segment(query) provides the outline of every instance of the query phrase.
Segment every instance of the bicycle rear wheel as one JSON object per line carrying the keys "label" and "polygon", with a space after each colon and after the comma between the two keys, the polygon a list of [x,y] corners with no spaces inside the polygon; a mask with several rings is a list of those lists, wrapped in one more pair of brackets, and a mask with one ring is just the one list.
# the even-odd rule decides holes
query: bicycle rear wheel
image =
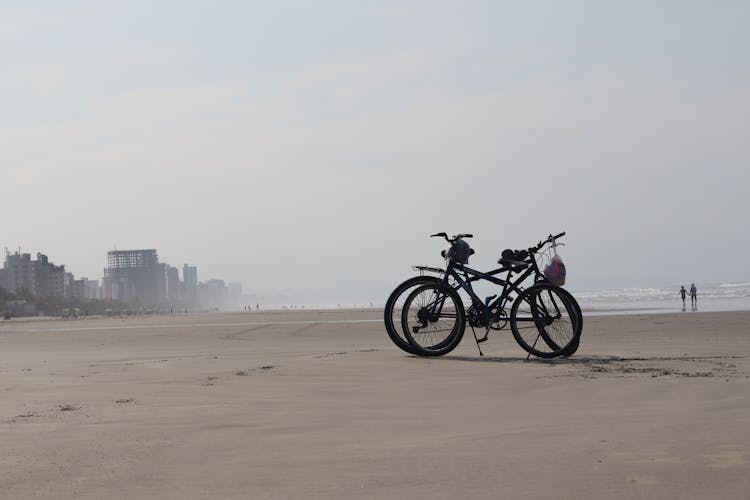
{"label": "bicycle rear wheel", "polygon": [[411,354],[417,354],[416,350],[410,344],[402,330],[402,323],[401,318],[404,304],[411,291],[419,286],[430,283],[439,283],[440,279],[433,276],[416,276],[405,281],[396,287],[387,300],[384,311],[384,322],[387,333],[392,342],[398,347],[404,351]]}
{"label": "bicycle rear wheel", "polygon": [[410,293],[405,302],[402,313],[402,329],[416,354],[423,356],[438,356],[446,354],[454,349],[460,342],[463,336],[465,328],[465,312],[460,298],[457,292],[451,288],[441,283],[432,283],[419,286]]}
{"label": "bicycle rear wheel", "polygon": [[524,290],[517,298],[512,307],[510,317],[510,324],[513,335],[520,346],[529,353],[542,358],[551,358],[563,355],[572,349],[577,348],[576,344],[580,336],[582,324],[578,316],[580,309],[571,305],[568,293],[559,287],[545,283],[541,283]]}

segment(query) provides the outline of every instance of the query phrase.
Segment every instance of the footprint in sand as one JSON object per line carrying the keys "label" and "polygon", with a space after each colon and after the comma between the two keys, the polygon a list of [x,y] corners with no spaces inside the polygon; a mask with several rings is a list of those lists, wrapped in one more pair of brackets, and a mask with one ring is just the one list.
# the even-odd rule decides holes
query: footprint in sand
{"label": "footprint in sand", "polygon": [[[349,352],[333,352],[315,356],[313,358],[317,359],[321,358],[325,358],[342,355],[347,355],[351,353]],[[360,353],[379,352],[383,349],[359,349],[361,350],[350,351],[356,353]]]}
{"label": "footprint in sand", "polygon": [[251,372],[272,370],[275,367],[272,365],[264,365],[260,367],[247,370],[239,370],[235,372],[235,375],[240,376],[246,376],[250,375]]}
{"label": "footprint in sand", "polygon": [[36,418],[40,416],[39,413],[35,412],[28,412],[21,414],[17,415],[7,423],[15,423],[21,421],[28,421],[29,419]]}

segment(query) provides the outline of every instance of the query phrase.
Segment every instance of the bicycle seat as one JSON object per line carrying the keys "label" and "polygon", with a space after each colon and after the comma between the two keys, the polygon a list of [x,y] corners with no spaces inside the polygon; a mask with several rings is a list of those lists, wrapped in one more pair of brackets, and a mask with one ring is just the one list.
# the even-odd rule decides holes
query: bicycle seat
{"label": "bicycle seat", "polygon": [[526,260],[528,256],[528,251],[524,250],[516,250],[506,249],[501,254],[502,258],[510,260],[522,262]]}
{"label": "bicycle seat", "polygon": [[527,268],[530,265],[526,262],[520,262],[520,261],[503,258],[498,259],[498,263],[509,268],[510,270],[517,271]]}

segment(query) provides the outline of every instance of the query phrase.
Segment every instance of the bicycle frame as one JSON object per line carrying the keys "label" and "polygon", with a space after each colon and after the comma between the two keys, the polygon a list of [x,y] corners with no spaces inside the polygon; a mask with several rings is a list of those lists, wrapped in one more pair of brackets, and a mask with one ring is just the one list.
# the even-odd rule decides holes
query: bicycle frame
{"label": "bicycle frame", "polygon": [[[503,309],[508,299],[508,294],[514,291],[519,293],[523,290],[520,285],[531,275],[540,276],[541,274],[533,257],[529,266],[514,280],[509,279],[515,270],[511,267],[504,266],[488,272],[481,272],[460,263],[450,261],[443,277],[443,281],[446,285],[451,286],[449,282],[450,276],[459,284],[454,289],[462,288],[470,297],[473,303],[482,313],[488,323],[491,316],[491,310],[497,307],[499,311]],[[502,290],[494,301],[482,300],[474,292],[471,282],[485,280],[502,287]],[[497,278],[496,275],[508,271],[508,279]]]}

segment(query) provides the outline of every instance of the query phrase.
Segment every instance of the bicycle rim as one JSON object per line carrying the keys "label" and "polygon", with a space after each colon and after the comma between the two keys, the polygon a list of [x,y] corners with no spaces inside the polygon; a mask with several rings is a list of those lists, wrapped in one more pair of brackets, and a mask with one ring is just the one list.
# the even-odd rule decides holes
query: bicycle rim
{"label": "bicycle rim", "polygon": [[564,355],[580,336],[580,324],[577,311],[571,304],[569,299],[559,292],[557,287],[545,284],[533,286],[522,293],[514,303],[511,315],[511,329],[516,340],[524,350],[539,357],[548,358]]}
{"label": "bicycle rim", "polygon": [[428,284],[414,289],[406,300],[402,314],[402,327],[411,345],[422,355],[442,355],[453,349],[459,343],[463,333],[464,324],[464,311],[458,295],[453,291],[435,284]]}

